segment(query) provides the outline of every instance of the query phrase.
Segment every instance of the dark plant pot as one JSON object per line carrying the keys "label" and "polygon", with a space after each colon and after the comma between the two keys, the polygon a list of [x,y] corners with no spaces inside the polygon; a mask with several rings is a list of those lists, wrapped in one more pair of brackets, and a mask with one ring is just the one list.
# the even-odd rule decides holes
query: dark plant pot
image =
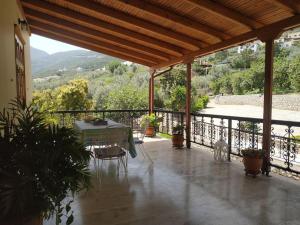
{"label": "dark plant pot", "polygon": [[253,175],[254,177],[260,173],[261,172],[262,162],[263,164],[263,159],[261,158],[248,157],[244,157],[243,160],[243,162],[245,167],[245,171],[246,177],[249,174]]}
{"label": "dark plant pot", "polygon": [[148,126],[146,130],[145,135],[147,137],[154,137],[155,135],[155,127],[149,126]]}
{"label": "dark plant pot", "polygon": [[172,141],[173,147],[180,148],[184,147],[183,146],[184,139],[183,134],[173,134],[172,137]]}
{"label": "dark plant pot", "polygon": [[40,216],[36,216],[31,219],[29,219],[25,220],[23,223],[19,222],[23,220],[20,219],[18,219],[7,221],[6,220],[3,224],[2,222],[1,225],[43,225],[43,219],[41,215]]}

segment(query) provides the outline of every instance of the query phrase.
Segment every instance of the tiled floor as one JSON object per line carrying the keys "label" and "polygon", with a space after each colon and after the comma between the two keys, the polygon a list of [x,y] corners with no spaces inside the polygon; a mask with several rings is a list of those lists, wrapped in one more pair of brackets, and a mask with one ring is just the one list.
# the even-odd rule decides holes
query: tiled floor
{"label": "tiled floor", "polygon": [[116,165],[107,161],[104,173],[103,183],[99,186],[94,178],[94,188],[76,198],[74,205],[75,213],[75,224],[80,225],[192,225],[266,225],[270,224],[287,225],[300,225],[300,182],[273,174],[270,178],[259,176],[255,179],[251,177],[245,177],[241,162],[222,163],[214,162],[212,155],[207,149],[194,147],[190,150],[175,150],[171,148],[171,143],[167,140],[156,139],[145,144],[146,149],[154,161],[153,166],[143,159],[140,153],[138,159],[129,159],[129,170],[127,176],[121,172],[120,177],[116,175]]}

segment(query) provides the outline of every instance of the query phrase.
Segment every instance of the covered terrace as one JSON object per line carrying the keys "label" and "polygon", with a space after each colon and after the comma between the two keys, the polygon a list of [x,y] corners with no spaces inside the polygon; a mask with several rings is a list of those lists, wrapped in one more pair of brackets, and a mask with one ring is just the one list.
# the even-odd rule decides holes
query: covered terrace
{"label": "covered terrace", "polygon": [[265,42],[265,71],[263,127],[263,147],[266,151],[263,172],[268,175],[270,170],[272,95],[273,51],[274,39],[284,31],[300,25],[300,0],[294,0],[283,1],[279,0],[257,0],[253,1],[241,0],[204,1],[192,0],[177,1],[169,0],[137,1],[139,0],[93,1],[71,0],[67,1],[61,0],[21,0],[20,2],[31,31],[33,33],[64,42],[144,65],[149,67],[150,78],[149,83],[149,111],[154,112],[154,79],[160,69],[182,63],[186,63],[186,106],[185,111],[186,145],[189,149],[191,145],[191,64],[195,58],[251,41],[258,39]]}
{"label": "covered terrace", "polygon": [[[213,162],[212,155],[201,146],[213,147],[216,140],[223,135],[221,127],[214,122],[225,122],[227,139],[230,149],[228,156],[229,161],[233,155],[240,155],[240,150],[249,145],[261,147],[266,151],[264,159],[263,173],[269,175],[272,166],[296,174],[300,173],[299,167],[295,166],[299,144],[292,136],[292,127],[300,127],[300,124],[282,121],[272,121],[272,89],[274,40],[284,31],[300,25],[300,0],[214,0],[149,0],[145,1],[133,0],[116,0],[112,1],[100,0],[20,0],[24,15],[32,33],[144,65],[149,67],[149,110],[139,112],[140,114],[153,112],[164,118],[158,130],[164,133],[169,133],[173,123],[179,121],[185,125],[186,151],[173,151],[168,140],[151,141],[145,145],[155,163],[148,167],[138,161],[129,161],[129,172],[120,180],[107,176],[101,191],[93,191],[79,197],[76,201],[78,209],[75,214],[77,224],[181,224],[190,225],[195,224],[297,224],[300,220],[298,211],[299,205],[299,184],[294,181],[274,175],[274,179],[265,177],[258,179],[244,177],[241,165],[235,161],[231,163],[218,164]],[[265,43],[265,62],[264,107],[263,119],[191,114],[191,76],[193,59],[252,41],[257,39]],[[156,110],[154,103],[154,79],[173,66],[181,63],[186,64],[186,102],[185,113]],[[247,133],[233,127],[243,121],[262,124],[264,133]],[[272,134],[272,124],[276,126],[286,126],[288,136],[280,137]],[[93,113],[123,113],[121,118],[130,122],[134,113],[130,111],[98,112]],[[80,113],[86,112],[57,112],[62,115]],[[280,152],[274,150],[278,144]],[[261,140],[262,146],[257,144]]]}

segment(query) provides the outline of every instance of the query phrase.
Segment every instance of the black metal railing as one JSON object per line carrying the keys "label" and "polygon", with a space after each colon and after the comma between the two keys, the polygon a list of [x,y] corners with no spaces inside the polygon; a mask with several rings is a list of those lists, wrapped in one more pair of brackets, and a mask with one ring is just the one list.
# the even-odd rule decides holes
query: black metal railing
{"label": "black metal railing", "polygon": [[[207,114],[195,113],[191,115],[191,142],[211,148],[212,148],[217,141],[223,139],[228,143],[229,148],[228,161],[231,155],[241,156],[241,150],[249,147],[258,149],[262,148],[262,132],[263,120],[258,118],[239,117]],[[300,174],[300,140],[296,134],[300,135],[300,122],[272,120],[272,135],[271,156],[271,166],[280,169],[291,172],[296,174]],[[76,119],[81,119],[88,115],[96,116],[105,119],[110,119],[132,126],[138,122],[140,117],[148,113],[148,110],[94,110],[90,111],[60,111],[51,113],[51,119],[56,120],[61,125],[72,126]],[[184,125],[185,121],[185,112],[176,112],[165,110],[155,110],[155,114],[162,119],[158,128],[158,132],[172,135],[172,127],[178,124]]]}
{"label": "black metal railing", "polygon": [[122,123],[132,127],[133,125],[138,123],[138,121],[143,115],[148,114],[149,110],[74,110],[72,111],[60,111],[52,112],[50,113],[48,118],[49,120],[62,126],[69,126],[67,127],[73,126],[73,125],[76,120],[80,120],[86,118],[87,116],[91,116],[103,119],[110,119],[120,123]]}

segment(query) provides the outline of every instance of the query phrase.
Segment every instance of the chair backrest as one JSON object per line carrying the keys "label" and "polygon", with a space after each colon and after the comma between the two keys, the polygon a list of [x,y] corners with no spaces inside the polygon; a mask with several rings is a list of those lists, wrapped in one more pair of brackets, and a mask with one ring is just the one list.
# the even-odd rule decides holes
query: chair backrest
{"label": "chair backrest", "polygon": [[144,126],[146,127],[142,127],[141,124],[141,118],[137,118],[139,119],[134,120],[132,129],[133,131],[133,136],[138,139],[143,141],[147,127],[147,125]]}
{"label": "chair backrest", "polygon": [[110,128],[112,129],[107,129],[99,130],[92,132],[88,133],[84,138],[84,143],[86,143],[86,145],[95,146],[119,146],[126,149],[128,148],[128,144],[129,129],[126,128],[122,129],[116,129]]}

